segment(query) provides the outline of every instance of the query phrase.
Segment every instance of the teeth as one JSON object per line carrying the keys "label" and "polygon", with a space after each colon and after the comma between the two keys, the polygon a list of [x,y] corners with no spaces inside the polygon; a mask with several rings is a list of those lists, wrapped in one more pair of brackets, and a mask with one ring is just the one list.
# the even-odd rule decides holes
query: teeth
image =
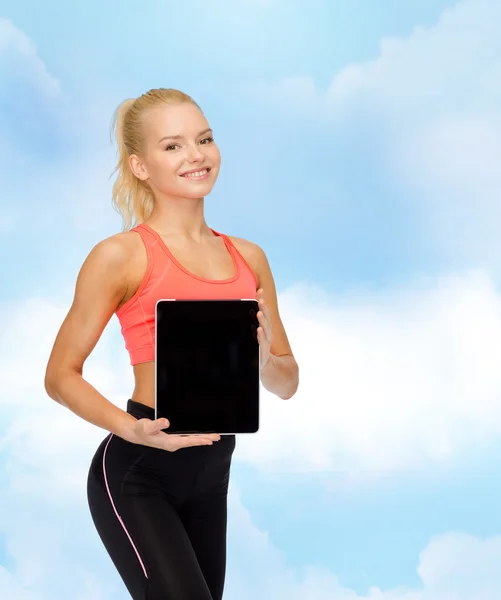
{"label": "teeth", "polygon": [[191,173],[184,175],[184,177],[191,178],[195,178],[200,177],[206,174],[207,173],[207,169],[206,169],[204,170],[203,170]]}

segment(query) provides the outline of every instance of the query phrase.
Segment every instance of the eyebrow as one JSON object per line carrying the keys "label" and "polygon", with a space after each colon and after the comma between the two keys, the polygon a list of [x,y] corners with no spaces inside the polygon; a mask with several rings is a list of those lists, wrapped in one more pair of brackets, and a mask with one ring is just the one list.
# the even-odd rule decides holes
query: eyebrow
{"label": "eyebrow", "polygon": [[[180,135],[170,135],[168,136],[164,136],[164,137],[160,139],[158,143],[160,143],[165,140],[168,139],[181,139],[184,137]],[[198,137],[208,132],[212,132],[214,131],[210,128],[208,128],[199,133],[197,137]]]}

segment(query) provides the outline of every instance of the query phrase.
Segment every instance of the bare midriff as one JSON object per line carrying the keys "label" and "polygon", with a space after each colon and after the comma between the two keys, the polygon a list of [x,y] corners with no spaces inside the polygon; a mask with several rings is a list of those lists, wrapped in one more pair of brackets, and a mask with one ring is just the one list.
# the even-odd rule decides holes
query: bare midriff
{"label": "bare midriff", "polygon": [[133,400],[154,408],[155,404],[155,364],[152,360],[144,363],[140,363],[133,366],[133,370],[135,382],[134,389],[131,398]]}

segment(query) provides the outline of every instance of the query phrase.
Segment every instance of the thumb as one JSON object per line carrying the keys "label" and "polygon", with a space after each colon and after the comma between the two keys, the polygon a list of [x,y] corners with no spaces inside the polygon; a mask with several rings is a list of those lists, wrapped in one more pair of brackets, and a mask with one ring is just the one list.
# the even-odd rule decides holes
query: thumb
{"label": "thumb", "polygon": [[167,428],[170,424],[167,419],[162,418],[162,419],[153,420],[149,419],[144,419],[143,431],[147,435],[154,435],[160,433],[162,429]]}
{"label": "thumb", "polygon": [[165,418],[161,418],[154,421],[154,426],[153,433],[158,433],[164,429],[169,427],[170,426],[170,422]]}

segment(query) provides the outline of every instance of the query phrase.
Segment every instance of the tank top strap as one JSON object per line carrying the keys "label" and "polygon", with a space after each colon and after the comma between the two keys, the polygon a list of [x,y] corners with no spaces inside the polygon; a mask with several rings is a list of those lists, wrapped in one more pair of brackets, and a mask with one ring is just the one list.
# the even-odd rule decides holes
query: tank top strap
{"label": "tank top strap", "polygon": [[226,243],[228,245],[232,247],[232,249],[236,249],[234,245],[228,235],[225,234],[217,231],[211,228],[211,229],[213,232],[214,233],[222,238]]}
{"label": "tank top strap", "polygon": [[221,238],[224,242],[227,249],[234,257],[236,261],[241,261],[241,255],[236,247],[232,242],[228,235],[217,231],[211,228],[212,232]]}
{"label": "tank top strap", "polygon": [[247,270],[248,270],[253,277],[257,290],[259,286],[258,278],[254,270],[241,253],[236,246],[232,241],[229,236],[225,234],[220,232],[215,232],[223,238],[230,250],[235,256],[237,261],[240,261]]}
{"label": "tank top strap", "polygon": [[155,236],[150,229],[149,229],[141,223],[131,229],[131,231],[136,231],[141,237],[147,248],[150,248],[157,243],[156,237]]}
{"label": "tank top strap", "polygon": [[144,279],[145,282],[150,276],[155,264],[159,261],[155,260],[155,255],[159,253],[158,242],[153,233],[141,223],[130,229],[130,231],[135,231],[140,235],[146,251],[147,257],[147,267]]}

